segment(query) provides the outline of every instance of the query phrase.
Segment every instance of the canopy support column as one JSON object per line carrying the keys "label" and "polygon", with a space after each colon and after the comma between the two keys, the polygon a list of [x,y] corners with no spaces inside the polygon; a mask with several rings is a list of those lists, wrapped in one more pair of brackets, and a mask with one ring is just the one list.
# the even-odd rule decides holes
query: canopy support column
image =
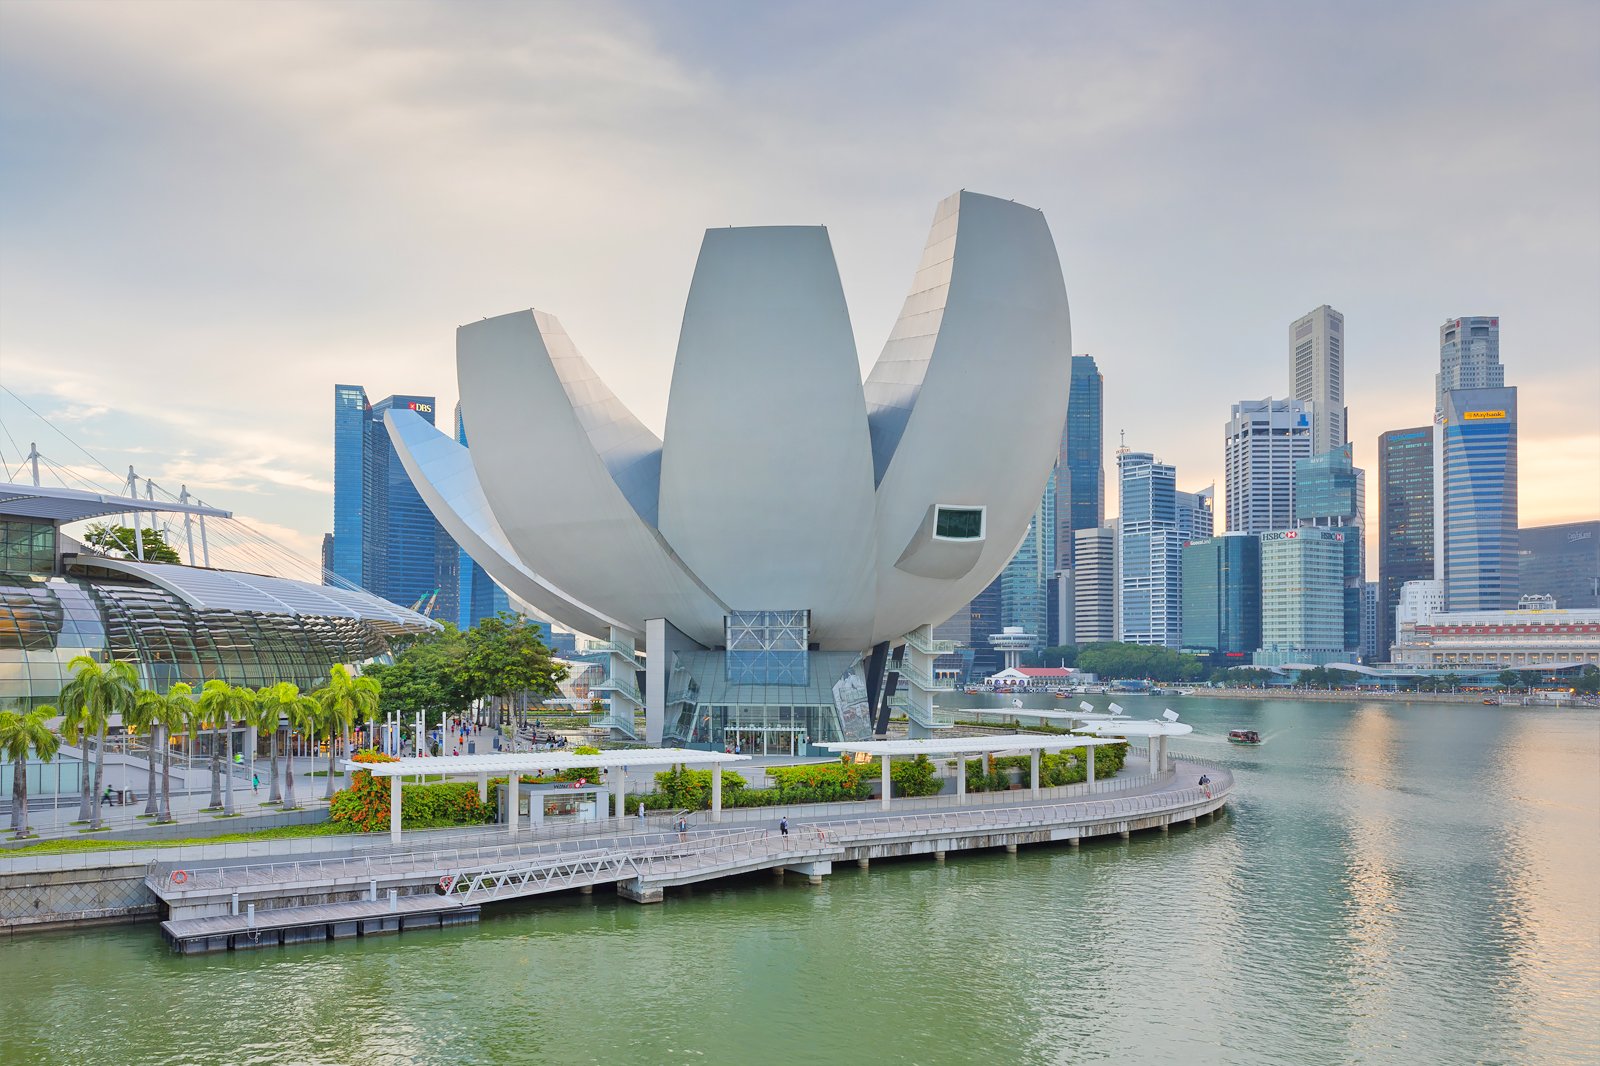
{"label": "canopy support column", "polygon": [[712,778],[711,783],[711,804],[710,822],[720,822],[722,807],[722,764],[714,761],[711,765]]}
{"label": "canopy support column", "polygon": [[487,803],[488,793],[488,775],[485,771],[477,775],[478,791],[479,798],[481,802]]}
{"label": "canopy support column", "polygon": [[882,788],[881,807],[886,810],[890,808],[891,794],[891,757],[887,754],[883,754],[881,769],[882,776],[881,783]]}
{"label": "canopy support column", "polygon": [[1040,792],[1040,775],[1041,753],[1039,749],[1034,749],[1030,756],[1030,784],[1031,794],[1036,798]]}
{"label": "canopy support column", "polygon": [[1096,748],[1092,745],[1086,745],[1084,749],[1086,761],[1086,775],[1085,779],[1087,784],[1092,785],[1095,783],[1095,760]]}
{"label": "canopy support column", "polygon": [[507,809],[507,822],[508,834],[514,836],[517,830],[518,812],[520,801],[520,773],[512,770],[508,775],[506,795]]}
{"label": "canopy support column", "polygon": [[963,753],[958,756],[957,794],[958,800],[964,800],[967,788],[967,756]]}
{"label": "canopy support column", "polygon": [[402,830],[401,807],[402,787],[400,775],[391,775],[390,780],[390,799],[391,843],[400,844]]}

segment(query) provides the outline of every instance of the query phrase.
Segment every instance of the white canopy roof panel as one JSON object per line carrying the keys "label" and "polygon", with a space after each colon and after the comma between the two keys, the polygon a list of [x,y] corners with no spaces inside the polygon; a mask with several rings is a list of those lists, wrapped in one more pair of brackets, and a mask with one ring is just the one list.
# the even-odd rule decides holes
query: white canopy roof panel
{"label": "white canopy roof panel", "polygon": [[51,486],[39,486],[0,482],[0,514],[68,523],[115,514],[138,512],[178,513],[223,518],[232,518],[231,512],[199,504],[181,504]]}
{"label": "white canopy roof panel", "polygon": [[1193,732],[1193,726],[1186,723],[1143,720],[1117,720],[1113,721],[1092,721],[1084,723],[1083,729],[1099,734],[1126,737],[1166,737],[1187,735]]}
{"label": "white canopy roof panel", "polygon": [[1050,751],[1118,743],[1113,739],[1070,735],[1010,734],[996,736],[826,743],[820,746],[836,752],[863,753],[880,756],[914,756],[920,754],[931,756],[970,754],[991,754],[1004,751],[1025,750]]}
{"label": "white canopy roof panel", "polygon": [[83,555],[72,557],[70,566],[102,569],[144,580],[174,595],[196,609],[360,619],[386,632],[418,632],[437,627],[435,622],[364,591],[347,589],[249,573]]}
{"label": "white canopy roof panel", "polygon": [[346,762],[346,768],[354,770],[366,769],[375,777],[409,776],[422,774],[473,775],[482,773],[494,775],[594,767],[609,769],[614,767],[639,768],[655,768],[680,764],[700,765],[747,761],[752,757],[721,752],[674,748],[609,749],[594,754],[580,754],[570,751],[546,751],[430,757],[409,757],[386,763],[368,763]]}

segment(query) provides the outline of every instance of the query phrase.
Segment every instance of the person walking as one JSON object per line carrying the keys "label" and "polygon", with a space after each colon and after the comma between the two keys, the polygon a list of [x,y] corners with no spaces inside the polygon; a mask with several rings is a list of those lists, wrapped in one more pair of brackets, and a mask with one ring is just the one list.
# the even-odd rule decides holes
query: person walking
{"label": "person walking", "polygon": [[687,824],[686,819],[680,816],[677,822],[676,827],[678,834],[678,838],[680,842],[686,841],[687,833]]}
{"label": "person walking", "polygon": [[786,838],[789,832],[789,828],[786,816],[780,817],[779,825],[781,836]]}
{"label": "person walking", "polygon": [[259,775],[252,773],[252,790],[253,794],[257,793],[259,789]]}
{"label": "person walking", "polygon": [[638,802],[637,811],[637,816],[640,820],[640,824],[643,825],[646,818],[646,808],[643,800]]}

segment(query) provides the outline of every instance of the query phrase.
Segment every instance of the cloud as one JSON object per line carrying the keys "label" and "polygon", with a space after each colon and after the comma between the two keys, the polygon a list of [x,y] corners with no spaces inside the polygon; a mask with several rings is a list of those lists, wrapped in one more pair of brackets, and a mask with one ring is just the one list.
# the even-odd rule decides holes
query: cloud
{"label": "cloud", "polygon": [[1358,461],[1372,468],[1376,434],[1430,417],[1438,322],[1460,314],[1500,314],[1508,379],[1522,387],[1524,517],[1600,511],[1597,334],[1580,328],[1600,283],[1600,74],[1600,9],[1583,3],[1356,5],[1023,4],[996,6],[977,21],[958,3],[852,5],[11,3],[0,47],[0,269],[5,276],[0,382],[35,397],[106,461],[249,504],[312,542],[329,521],[332,384],[437,395],[442,413],[455,401],[452,327],[529,304],[553,311],[626,403],[660,429],[682,307],[702,230],[726,224],[828,223],[865,363],[873,360],[897,313],[937,199],[965,186],[1040,205],[1054,227],[1073,305],[1075,349],[1095,353],[1106,376],[1106,437],[1177,460],[1185,488],[1221,481],[1221,427],[1232,401],[1286,391],[1287,322],[1326,301],[1348,316],[1350,408]]}

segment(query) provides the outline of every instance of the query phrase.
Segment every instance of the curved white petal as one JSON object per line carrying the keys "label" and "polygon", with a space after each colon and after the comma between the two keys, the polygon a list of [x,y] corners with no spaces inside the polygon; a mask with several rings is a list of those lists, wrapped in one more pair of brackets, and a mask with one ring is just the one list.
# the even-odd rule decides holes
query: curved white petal
{"label": "curved white petal", "polygon": [[850,322],[827,230],[822,227],[756,227],[707,230],[689,294],[673,373],[661,470],[660,529],[688,566],[736,609],[811,609],[812,639],[825,648],[860,649],[870,637],[874,609],[873,474],[860,372]]}
{"label": "curved white petal", "polygon": [[520,560],[496,522],[477,477],[469,451],[411,411],[392,410],[385,413],[386,428],[402,464],[424,502],[452,539],[503,588],[558,623],[584,633],[605,633],[611,625],[643,634],[632,626],[594,611],[528,569]]}
{"label": "curved white petal", "polygon": [[[881,468],[877,499],[878,605],[873,640],[893,640],[924,623],[941,621],[979,592],[1004,567],[1035,510],[1057,450],[1066,412],[1070,374],[1070,315],[1059,261],[1044,215],[1032,207],[964,191],[940,204],[913,290],[865,390],[874,420],[874,451]],[[932,577],[912,571],[947,573],[944,556],[929,564],[916,539],[929,528],[930,507],[941,504],[983,506],[985,528],[980,550],[952,565],[969,567],[960,578]],[[954,546],[924,545],[931,552]]]}
{"label": "curved white petal", "polygon": [[472,462],[496,520],[524,565],[596,612],[623,620],[636,631],[647,618],[670,618],[681,631],[707,645],[721,642],[726,606],[677,558],[614,478],[612,462],[638,473],[648,466],[648,444],[627,423],[634,420],[579,358],[553,316],[531,310],[490,318],[457,329],[457,364],[464,420],[473,430]]}

